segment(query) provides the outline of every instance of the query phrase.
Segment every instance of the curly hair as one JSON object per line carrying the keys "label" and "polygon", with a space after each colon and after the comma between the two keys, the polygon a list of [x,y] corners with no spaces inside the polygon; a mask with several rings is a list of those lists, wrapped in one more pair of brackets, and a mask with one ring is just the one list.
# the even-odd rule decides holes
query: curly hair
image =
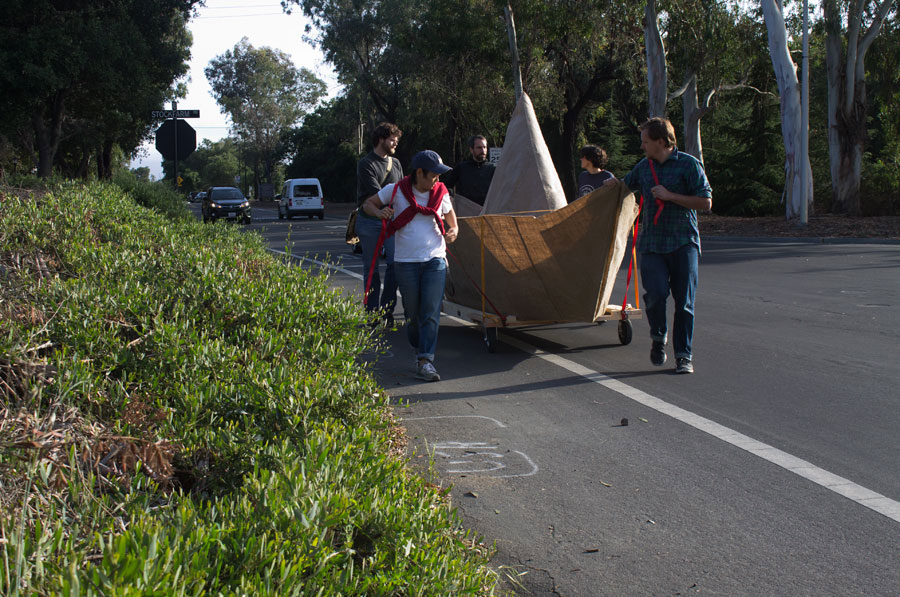
{"label": "curly hair", "polygon": [[594,167],[604,169],[608,161],[608,155],[604,149],[594,144],[587,144],[581,148],[580,153],[581,157],[587,159]]}
{"label": "curly hair", "polygon": [[373,130],[371,139],[373,148],[375,147],[384,139],[394,136],[401,137],[402,133],[398,126],[392,123],[382,122]]}

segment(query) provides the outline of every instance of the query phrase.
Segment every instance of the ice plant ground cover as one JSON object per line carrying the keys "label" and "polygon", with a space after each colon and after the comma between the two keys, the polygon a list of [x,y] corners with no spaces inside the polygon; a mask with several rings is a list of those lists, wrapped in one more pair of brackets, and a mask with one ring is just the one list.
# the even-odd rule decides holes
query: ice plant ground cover
{"label": "ice plant ground cover", "polygon": [[435,595],[492,593],[496,577],[476,539],[465,532],[441,493],[408,470],[391,448],[398,436],[385,395],[358,356],[375,348],[363,311],[331,290],[326,279],[283,264],[266,252],[260,239],[227,224],[201,225],[187,215],[179,198],[160,186],[59,183],[37,192],[0,187],[0,594],[248,594]]}

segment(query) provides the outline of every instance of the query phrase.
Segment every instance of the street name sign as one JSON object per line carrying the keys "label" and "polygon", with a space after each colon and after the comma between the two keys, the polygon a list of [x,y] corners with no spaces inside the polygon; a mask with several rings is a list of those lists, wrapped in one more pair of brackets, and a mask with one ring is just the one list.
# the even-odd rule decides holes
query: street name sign
{"label": "street name sign", "polygon": [[193,109],[191,110],[155,110],[151,111],[151,119],[196,118],[200,118],[199,109]]}

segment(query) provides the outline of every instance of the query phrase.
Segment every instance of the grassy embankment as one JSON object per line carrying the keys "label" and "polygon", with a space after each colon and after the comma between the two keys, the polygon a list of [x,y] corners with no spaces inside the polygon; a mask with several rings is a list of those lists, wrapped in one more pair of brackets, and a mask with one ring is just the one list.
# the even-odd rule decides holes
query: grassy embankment
{"label": "grassy embankment", "polygon": [[386,396],[356,357],[373,346],[359,309],[330,290],[326,280],[284,265],[265,251],[261,241],[228,225],[203,226],[190,219],[176,197],[157,186],[134,185],[126,195],[117,186],[65,183],[37,196],[0,190],[0,594],[269,594],[420,595],[485,594],[495,583],[481,551],[436,490],[404,468],[403,460],[389,454],[394,434]]}

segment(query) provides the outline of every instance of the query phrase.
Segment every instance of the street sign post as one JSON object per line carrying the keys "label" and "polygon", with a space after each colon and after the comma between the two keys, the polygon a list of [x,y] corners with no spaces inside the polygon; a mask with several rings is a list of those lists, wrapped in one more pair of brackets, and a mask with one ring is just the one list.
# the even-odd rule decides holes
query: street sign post
{"label": "street sign post", "polygon": [[199,110],[177,110],[177,103],[173,102],[171,110],[161,110],[151,111],[151,118],[169,118],[156,130],[156,148],[165,159],[174,161],[174,176],[176,188],[180,186],[182,180],[178,173],[178,161],[185,158],[196,149],[196,132],[188,123],[180,118],[199,118]]}

